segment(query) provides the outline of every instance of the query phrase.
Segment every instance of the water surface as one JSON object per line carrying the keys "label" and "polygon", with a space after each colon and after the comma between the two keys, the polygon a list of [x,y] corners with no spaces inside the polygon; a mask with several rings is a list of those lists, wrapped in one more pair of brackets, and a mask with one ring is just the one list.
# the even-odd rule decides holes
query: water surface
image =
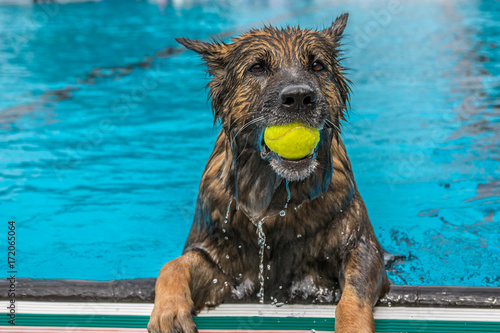
{"label": "water surface", "polygon": [[388,273],[397,284],[498,286],[500,253],[500,154],[499,145],[500,3],[491,1],[414,1],[392,9],[388,2],[347,1],[337,5],[326,1],[299,2],[263,1],[222,2],[218,6],[196,1],[163,8],[141,1],[106,1],[49,7],[25,6],[0,6],[0,221],[17,220],[18,276],[37,278],[70,278],[102,280],[156,276],[162,265],[180,254],[192,220],[199,181],[219,128],[212,129],[212,117],[204,88],[208,78],[197,55],[180,49],[173,38],[181,36],[204,39],[219,33],[223,38],[266,23],[324,28],[339,14],[347,10],[351,14],[345,46],[350,79],[354,82],[350,122],[344,125],[344,137],[360,192],[365,200],[376,234],[387,251],[403,256]]}

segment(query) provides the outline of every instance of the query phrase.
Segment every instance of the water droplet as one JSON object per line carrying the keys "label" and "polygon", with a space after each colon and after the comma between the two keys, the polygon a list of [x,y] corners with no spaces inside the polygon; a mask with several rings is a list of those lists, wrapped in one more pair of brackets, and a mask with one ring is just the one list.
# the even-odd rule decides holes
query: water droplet
{"label": "water droplet", "polygon": [[270,246],[267,246],[267,249],[270,249]]}
{"label": "water droplet", "polygon": [[279,286],[279,289],[282,289],[282,286]]}
{"label": "water droplet", "polygon": [[303,236],[301,234],[297,234],[297,238],[301,238]]}
{"label": "water droplet", "polygon": [[269,271],[271,268],[271,267],[268,263],[267,268]]}
{"label": "water droplet", "polygon": [[229,259],[230,258],[229,255],[224,256],[227,258],[225,259]]}
{"label": "water droplet", "polygon": [[226,233],[226,230],[224,229],[222,229],[223,233]]}
{"label": "water droplet", "polygon": [[376,249],[376,253],[379,253],[378,249],[377,251]]}
{"label": "water droplet", "polygon": [[344,233],[345,232],[341,232],[342,236]]}
{"label": "water droplet", "polygon": [[214,284],[218,282],[218,280],[217,279],[213,279],[213,282]]}
{"label": "water droplet", "polygon": [[240,279],[242,277],[242,273],[239,273],[238,276]]}
{"label": "water droplet", "polygon": [[233,198],[231,198],[228,205],[224,221],[225,224],[229,223],[228,222],[229,216],[231,204],[232,204]]}
{"label": "water droplet", "polygon": [[340,210],[341,214],[343,211],[344,210]]}
{"label": "water droplet", "polygon": [[286,215],[286,213],[283,209],[282,211],[280,211],[279,215],[282,217]]}
{"label": "water droplet", "polygon": [[242,247],[242,245],[240,245],[237,247],[241,249]]}
{"label": "water droplet", "polygon": [[227,241],[229,239],[227,235],[225,238]]}
{"label": "water droplet", "polygon": [[327,256],[326,258],[328,261],[330,257]]}
{"label": "water droplet", "polygon": [[228,286],[228,282],[226,281],[224,282],[224,286],[228,287],[226,286]]}

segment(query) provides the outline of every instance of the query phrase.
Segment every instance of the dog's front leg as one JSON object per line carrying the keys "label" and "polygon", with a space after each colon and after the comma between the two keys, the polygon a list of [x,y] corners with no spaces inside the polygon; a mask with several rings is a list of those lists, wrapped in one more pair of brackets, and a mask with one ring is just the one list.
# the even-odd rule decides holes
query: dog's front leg
{"label": "dog's front leg", "polygon": [[[149,333],[162,333],[171,332],[186,333],[197,332],[192,316],[196,310],[205,305],[217,305],[223,298],[228,288],[224,280],[224,276],[217,268],[214,264],[208,261],[203,254],[197,251],[191,251],[165,264],[161,270],[155,286],[155,300],[153,309],[148,326]],[[205,292],[200,294],[200,290]]]}
{"label": "dog's front leg", "polygon": [[365,244],[364,239],[356,250],[354,250],[344,264],[344,274],[340,278],[341,285],[343,285],[342,296],[340,301],[337,306],[335,316],[335,333],[375,333],[375,328],[372,308],[380,296],[388,291],[388,281],[383,264],[382,251],[378,242],[368,241]]}
{"label": "dog's front leg", "polygon": [[359,297],[356,292],[351,286],[346,286],[343,291],[341,299],[337,306],[335,313],[335,333],[371,333],[375,332],[374,322],[371,303],[370,305],[367,300]]}

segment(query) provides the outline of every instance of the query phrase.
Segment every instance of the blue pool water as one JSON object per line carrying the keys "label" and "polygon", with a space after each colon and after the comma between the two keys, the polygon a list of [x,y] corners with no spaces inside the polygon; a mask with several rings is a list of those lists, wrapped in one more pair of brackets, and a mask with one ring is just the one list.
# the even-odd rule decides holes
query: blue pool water
{"label": "blue pool water", "polygon": [[[354,82],[350,121],[344,125],[344,137],[360,191],[365,200],[378,238],[387,251],[403,256],[388,272],[396,284],[500,286],[500,27],[500,2],[491,1],[415,1],[397,5],[397,1],[300,2],[235,0],[213,5],[201,1],[178,2],[162,7],[143,1],[120,1],[42,6],[0,6],[0,235],[7,235],[7,221],[13,219],[17,222],[17,268],[19,277],[45,278],[112,279],[155,277],[164,263],[180,254],[191,223],[199,181],[219,128],[212,129],[212,117],[203,87],[208,79],[196,54],[179,49],[173,38],[181,36],[204,39],[216,34],[226,37],[266,23],[324,27],[345,10],[351,14],[345,42],[349,78]],[[6,244],[0,245],[1,258],[6,258]],[[0,270],[6,271],[6,260],[1,259]]]}

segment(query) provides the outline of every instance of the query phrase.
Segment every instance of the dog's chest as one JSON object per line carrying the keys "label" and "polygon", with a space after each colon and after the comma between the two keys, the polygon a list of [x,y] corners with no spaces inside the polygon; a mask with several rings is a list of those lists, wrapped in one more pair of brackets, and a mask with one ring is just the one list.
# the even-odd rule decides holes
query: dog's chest
{"label": "dog's chest", "polygon": [[222,233],[219,238],[224,247],[217,247],[217,256],[223,268],[236,279],[232,288],[231,299],[245,301],[258,301],[258,294],[263,284],[265,302],[284,303],[288,302],[331,303],[335,301],[338,288],[337,278],[338,274],[338,257],[331,233],[335,233],[334,228],[329,228],[329,222],[326,216],[324,221],[317,217],[311,220],[310,210],[306,205],[289,207],[285,214],[271,214],[260,223],[258,219],[250,219],[243,209],[238,209],[229,212],[228,223],[222,224],[228,229],[222,229]]}
{"label": "dog's chest", "polygon": [[[263,282],[265,303],[280,303],[294,302],[331,303],[337,299],[338,293],[337,270],[335,254],[324,252],[322,245],[317,242],[314,235],[302,234],[284,230],[268,229],[263,247],[258,246],[259,242],[245,251],[245,256],[240,257],[236,260],[244,260],[244,272],[236,274],[237,278],[232,293],[232,299],[252,301],[256,300]],[[253,237],[258,237],[257,231]],[[263,251],[261,258],[259,250]]]}
{"label": "dog's chest", "polygon": [[[289,303],[322,303],[329,304],[338,302],[340,295],[340,291],[338,283],[334,280],[316,274],[310,274],[289,282],[282,279],[273,280],[268,276],[264,276],[264,286],[263,290],[265,303],[270,303],[279,305]],[[231,295],[232,300],[253,302],[260,301],[259,294],[261,290],[260,280],[250,277],[246,277],[233,287]]]}

